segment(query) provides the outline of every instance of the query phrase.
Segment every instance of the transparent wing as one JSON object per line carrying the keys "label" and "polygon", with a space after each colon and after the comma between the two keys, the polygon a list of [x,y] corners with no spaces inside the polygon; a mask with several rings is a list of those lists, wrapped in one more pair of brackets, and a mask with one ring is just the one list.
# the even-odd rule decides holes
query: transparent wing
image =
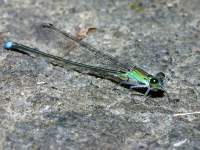
{"label": "transparent wing", "polygon": [[129,71],[130,69],[128,65],[126,64],[120,63],[117,59],[110,55],[102,53],[103,50],[98,50],[89,44],[74,36],[69,33],[60,30],[51,24],[41,24],[36,27],[36,32],[37,42],[39,42],[47,46],[46,49],[49,53],[62,57],[66,59],[85,64],[99,67],[103,67],[108,69],[112,69],[120,71]]}

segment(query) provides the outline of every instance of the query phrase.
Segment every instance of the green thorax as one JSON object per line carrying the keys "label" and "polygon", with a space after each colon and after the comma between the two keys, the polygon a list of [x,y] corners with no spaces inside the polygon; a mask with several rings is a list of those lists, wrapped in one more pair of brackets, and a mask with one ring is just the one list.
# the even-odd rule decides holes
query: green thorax
{"label": "green thorax", "polygon": [[149,74],[143,70],[137,67],[134,67],[132,71],[129,71],[125,73],[121,73],[118,75],[117,76],[122,80],[136,81],[137,82],[148,86],[149,84],[150,79],[153,77],[153,76]]}

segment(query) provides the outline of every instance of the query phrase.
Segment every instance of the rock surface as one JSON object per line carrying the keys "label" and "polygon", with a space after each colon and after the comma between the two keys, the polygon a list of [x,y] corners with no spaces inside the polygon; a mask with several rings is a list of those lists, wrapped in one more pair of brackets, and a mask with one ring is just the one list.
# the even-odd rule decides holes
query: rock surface
{"label": "rock surface", "polygon": [[184,115],[180,116],[175,114],[198,112],[200,108],[200,27],[200,0],[194,0],[132,0],[101,0],[97,1],[85,0],[62,0],[58,1],[30,0],[23,1],[19,0],[0,0],[0,32],[5,32],[0,36],[35,47],[41,47],[40,43],[36,43],[32,35],[35,25],[45,22],[51,23],[68,32],[75,33],[77,27],[95,27],[98,31],[89,36],[86,41],[98,48],[105,48],[104,52],[119,57],[120,61],[131,62],[154,74],[160,71],[165,72],[168,78],[166,82],[166,90],[169,94],[170,99],[166,96],[154,98],[150,97],[146,100],[136,92],[122,87],[108,80],[95,77],[69,70],[50,64],[42,58],[32,57],[0,48],[0,137],[0,149],[14,149],[18,150],[33,149],[122,149],[181,149],[192,150],[200,148],[200,114]]}

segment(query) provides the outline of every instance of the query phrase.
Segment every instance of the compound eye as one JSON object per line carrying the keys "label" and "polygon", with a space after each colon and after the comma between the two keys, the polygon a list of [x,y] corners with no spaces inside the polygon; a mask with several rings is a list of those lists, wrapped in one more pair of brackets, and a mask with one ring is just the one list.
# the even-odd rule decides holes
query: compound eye
{"label": "compound eye", "polygon": [[161,78],[165,78],[165,74],[162,72],[160,72],[156,74],[156,77]]}
{"label": "compound eye", "polygon": [[153,84],[157,84],[158,83],[158,79],[154,78],[152,78],[151,80],[150,78],[150,83]]}

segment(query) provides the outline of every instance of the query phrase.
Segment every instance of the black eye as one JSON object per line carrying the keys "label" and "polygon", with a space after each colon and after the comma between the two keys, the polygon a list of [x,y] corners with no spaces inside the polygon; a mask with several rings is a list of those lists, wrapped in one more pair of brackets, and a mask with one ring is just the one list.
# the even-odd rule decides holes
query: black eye
{"label": "black eye", "polygon": [[162,72],[160,72],[156,74],[156,78],[163,79],[165,78],[165,74]]}
{"label": "black eye", "polygon": [[150,83],[153,84],[157,84],[158,83],[158,79],[154,78],[152,78],[151,80],[150,78]]}

